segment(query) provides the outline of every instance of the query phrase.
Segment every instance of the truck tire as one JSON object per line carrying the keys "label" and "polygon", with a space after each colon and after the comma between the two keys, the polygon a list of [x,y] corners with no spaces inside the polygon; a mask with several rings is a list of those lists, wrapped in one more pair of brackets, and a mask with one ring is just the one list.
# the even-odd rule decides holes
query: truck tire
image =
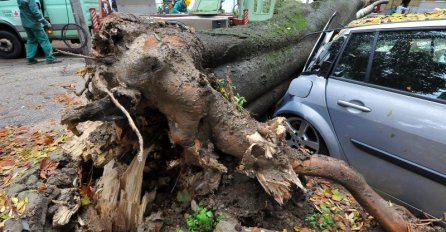
{"label": "truck tire", "polygon": [[0,57],[3,58],[11,59],[18,58],[23,54],[24,46],[19,37],[13,33],[4,30],[0,30]]}

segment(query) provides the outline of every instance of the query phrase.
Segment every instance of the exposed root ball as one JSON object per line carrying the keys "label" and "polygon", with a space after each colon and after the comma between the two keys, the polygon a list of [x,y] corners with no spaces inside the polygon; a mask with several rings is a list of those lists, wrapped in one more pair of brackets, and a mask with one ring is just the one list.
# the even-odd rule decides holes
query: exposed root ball
{"label": "exposed root ball", "polygon": [[[150,113],[159,112],[166,121],[166,126],[171,144],[182,148],[181,166],[196,166],[203,171],[199,174],[193,174],[179,184],[189,186],[197,193],[206,194],[216,189],[223,173],[228,169],[221,161],[218,150],[237,159],[239,171],[258,180],[265,191],[281,204],[291,196],[293,186],[303,187],[291,165],[291,161],[306,164],[308,156],[286,146],[284,142],[284,133],[283,118],[276,118],[264,123],[260,123],[251,118],[246,111],[239,112],[235,105],[212,87],[206,73],[202,70],[203,54],[203,45],[194,33],[185,28],[125,15],[115,15],[105,19],[100,30],[93,38],[95,60],[91,68],[98,75],[92,76],[92,83],[94,91],[91,97],[93,101],[90,105],[77,110],[71,115],[66,116],[63,122],[72,125],[85,120],[98,118],[98,112],[117,112],[115,111],[99,111],[95,102],[110,102],[103,99],[111,98],[103,93],[108,92],[117,99],[121,96],[128,98],[122,105],[131,107],[125,109],[135,121],[135,125],[144,137],[145,150],[155,142],[149,135],[153,135],[150,130],[154,126],[150,120]],[[128,169],[121,178],[120,188],[124,188],[119,199],[132,203],[122,214],[126,219],[126,228],[135,228],[134,223],[142,221],[141,214],[144,210],[148,196],[141,201],[139,200],[144,168],[137,165],[133,161],[131,165],[139,168],[137,174]],[[125,141],[132,141],[136,152],[139,143],[134,133],[129,130],[127,124],[116,124],[121,138],[130,137]],[[390,208],[371,210],[372,215],[385,222],[387,218],[380,215],[395,215]],[[136,192],[128,188],[128,172],[138,180],[139,186],[134,187]],[[323,162],[323,166],[312,166],[312,168],[333,168],[333,172],[340,168]],[[130,212],[140,212],[137,219],[130,219]],[[161,152],[154,151],[144,156],[157,156]],[[358,189],[363,189],[365,182],[354,182],[359,184]],[[404,228],[404,221],[397,220],[403,226],[387,228]],[[106,115],[100,115],[104,118],[113,118]],[[131,99],[131,96],[138,96],[138,99]],[[124,94],[129,91],[137,94]],[[139,199],[132,199],[131,194]],[[341,167],[348,170],[347,166]]]}

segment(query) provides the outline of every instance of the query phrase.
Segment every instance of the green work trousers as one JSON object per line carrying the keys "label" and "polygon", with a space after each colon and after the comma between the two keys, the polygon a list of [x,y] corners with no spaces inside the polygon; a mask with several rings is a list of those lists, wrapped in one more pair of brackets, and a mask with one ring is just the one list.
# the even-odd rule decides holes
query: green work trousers
{"label": "green work trousers", "polygon": [[39,43],[40,44],[45,54],[46,58],[47,61],[51,61],[55,60],[55,57],[53,56],[53,52],[51,43],[46,33],[43,28],[37,29],[29,28],[25,28],[25,29],[27,36],[26,57],[29,60],[34,58],[36,54],[38,47]]}

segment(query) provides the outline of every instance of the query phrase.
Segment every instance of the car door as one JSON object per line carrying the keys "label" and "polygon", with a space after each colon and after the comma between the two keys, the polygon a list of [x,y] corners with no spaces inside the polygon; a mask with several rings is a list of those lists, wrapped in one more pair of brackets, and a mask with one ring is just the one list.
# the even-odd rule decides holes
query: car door
{"label": "car door", "polygon": [[397,198],[415,209],[440,217],[446,210],[444,199],[446,191],[446,62],[444,58],[446,46],[446,30],[415,31],[409,30],[403,31],[360,32],[352,34],[330,76],[326,88],[326,97],[329,113],[335,130],[349,163],[358,170],[366,178],[367,182],[381,193],[391,199]]}

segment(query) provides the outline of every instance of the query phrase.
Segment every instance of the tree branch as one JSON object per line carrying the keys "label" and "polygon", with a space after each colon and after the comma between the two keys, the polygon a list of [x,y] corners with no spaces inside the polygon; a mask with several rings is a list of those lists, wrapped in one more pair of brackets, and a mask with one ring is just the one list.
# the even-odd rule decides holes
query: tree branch
{"label": "tree branch", "polygon": [[293,168],[296,173],[304,175],[323,177],[337,182],[346,187],[349,191],[362,207],[374,217],[387,231],[402,232],[408,231],[408,224],[397,211],[391,208],[388,203],[382,198],[367,184],[363,178],[343,161],[320,155],[313,155],[310,159],[303,162],[299,161],[295,161],[293,164]]}

